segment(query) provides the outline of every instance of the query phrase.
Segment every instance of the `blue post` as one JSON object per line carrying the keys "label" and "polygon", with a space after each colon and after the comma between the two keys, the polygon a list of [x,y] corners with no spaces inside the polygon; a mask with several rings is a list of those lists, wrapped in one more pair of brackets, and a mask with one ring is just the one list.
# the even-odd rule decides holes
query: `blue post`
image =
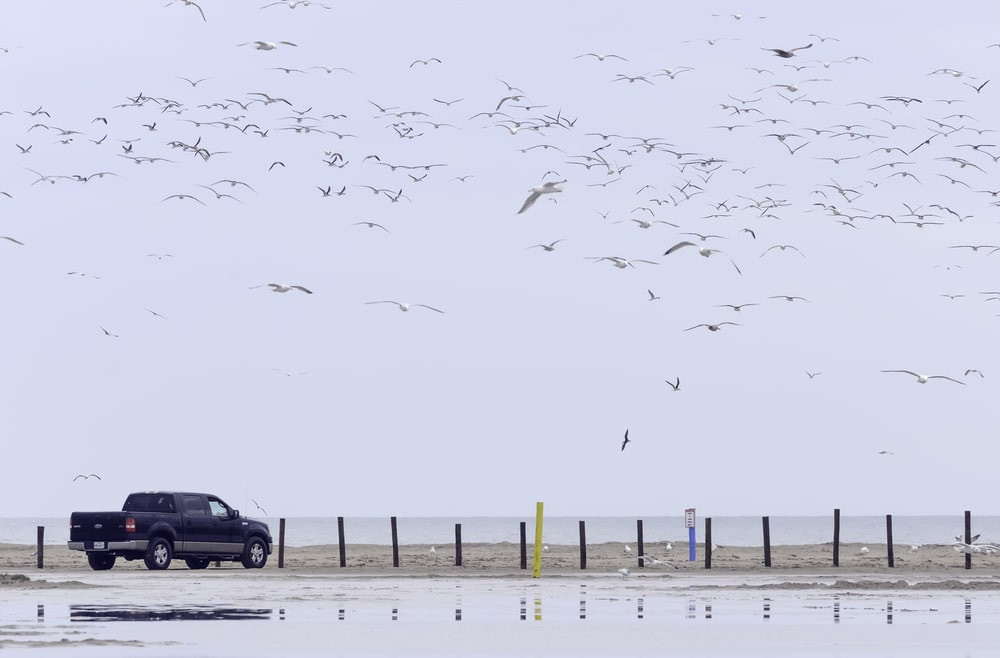
{"label": "blue post", "polygon": [[689,561],[696,561],[696,541],[695,518],[695,508],[687,508],[685,511],[685,527],[687,527],[689,531]]}

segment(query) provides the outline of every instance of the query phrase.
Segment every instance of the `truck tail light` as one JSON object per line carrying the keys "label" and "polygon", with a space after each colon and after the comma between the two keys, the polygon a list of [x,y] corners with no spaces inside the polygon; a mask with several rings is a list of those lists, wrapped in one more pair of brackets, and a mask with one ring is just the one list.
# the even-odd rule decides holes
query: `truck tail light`
{"label": "truck tail light", "polygon": [[135,521],[134,518],[129,517],[125,519],[125,532],[132,533],[136,531]]}

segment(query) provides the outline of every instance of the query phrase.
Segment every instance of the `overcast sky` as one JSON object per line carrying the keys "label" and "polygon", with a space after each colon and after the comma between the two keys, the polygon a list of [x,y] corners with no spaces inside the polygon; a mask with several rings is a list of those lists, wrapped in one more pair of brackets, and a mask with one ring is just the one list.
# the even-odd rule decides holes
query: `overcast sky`
{"label": "overcast sky", "polygon": [[[0,35],[0,237],[4,354],[0,388],[4,474],[0,481],[0,516],[61,516],[74,510],[117,508],[130,490],[206,490],[244,508],[253,497],[274,516],[531,515],[537,500],[558,515],[677,515],[693,505],[701,515],[880,514],[992,513],[1000,352],[996,349],[1000,257],[998,236],[998,112],[999,8],[988,4],[838,3],[836,12],[808,3],[636,3],[518,2],[489,7],[477,2],[280,4],[202,0],[199,8],[179,2],[39,1],[6,5]],[[564,179],[565,184],[518,215],[530,187]],[[919,380],[894,368],[953,379]],[[620,269],[604,256],[643,261]],[[786,59],[768,50],[806,47]],[[388,301],[429,305],[402,312]],[[274,292],[270,282],[307,288]],[[697,244],[663,254],[683,239]]]}

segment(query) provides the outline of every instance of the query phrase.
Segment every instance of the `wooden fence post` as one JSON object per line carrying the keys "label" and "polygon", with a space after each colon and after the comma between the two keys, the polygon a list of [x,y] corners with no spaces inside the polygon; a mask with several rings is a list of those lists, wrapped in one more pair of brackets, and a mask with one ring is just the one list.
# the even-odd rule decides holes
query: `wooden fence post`
{"label": "wooden fence post", "polygon": [[286,518],[279,518],[279,535],[278,558],[278,568],[284,568],[284,560],[285,538]]}
{"label": "wooden fence post", "polygon": [[[971,515],[971,511],[968,510],[964,512],[964,516],[965,544],[972,544]],[[965,569],[971,569],[972,560],[972,556],[971,552],[965,552]]]}
{"label": "wooden fence post", "polygon": [[36,548],[37,560],[37,569],[43,569],[44,565],[44,561],[43,557],[44,553],[44,533],[45,529],[44,526],[37,526],[37,544]]}
{"label": "wooden fence post", "polygon": [[706,517],[705,520],[705,568],[710,570],[711,566],[712,538],[711,517]]}
{"label": "wooden fence post", "polygon": [[338,515],[338,537],[339,559],[340,568],[346,567],[346,551],[345,542],[344,521],[344,517]]}
{"label": "wooden fence post", "polygon": [[762,519],[763,543],[764,549],[764,567],[771,567],[771,548],[770,541],[769,520],[769,516],[763,516]]}
{"label": "wooden fence post", "polygon": [[834,524],[833,547],[833,566],[838,567],[839,565],[840,531],[840,508],[834,508]]}
{"label": "wooden fence post", "polygon": [[399,567],[398,537],[397,532],[397,520],[396,516],[391,516],[390,522],[391,528],[392,551],[393,567]]}
{"label": "wooden fence post", "polygon": [[580,519],[579,524],[579,535],[580,557],[580,566],[581,570],[586,569],[587,559],[586,540],[585,521]]}
{"label": "wooden fence post", "polygon": [[526,533],[526,521],[521,521],[519,525],[520,535],[520,567],[523,571],[527,569]]}
{"label": "wooden fence post", "polygon": [[894,568],[894,548],[893,543],[892,520],[892,515],[887,513],[886,518],[887,548],[887,552],[888,568]]}
{"label": "wooden fence post", "polygon": [[461,523],[455,523],[455,566],[462,567],[462,546]]}
{"label": "wooden fence post", "polygon": [[643,568],[645,565],[645,560],[643,559],[644,553],[644,546],[643,523],[642,519],[637,519],[637,556],[638,567]]}

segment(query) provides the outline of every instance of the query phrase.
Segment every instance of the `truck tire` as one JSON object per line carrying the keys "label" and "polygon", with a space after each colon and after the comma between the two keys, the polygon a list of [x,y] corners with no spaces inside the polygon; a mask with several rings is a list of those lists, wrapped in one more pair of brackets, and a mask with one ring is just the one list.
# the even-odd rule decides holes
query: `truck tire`
{"label": "truck tire", "polygon": [[184,560],[189,569],[197,570],[204,569],[208,567],[211,561],[210,559],[206,558],[188,558]]}
{"label": "truck tire", "polygon": [[267,545],[260,537],[254,536],[246,542],[242,556],[241,561],[245,568],[263,568],[267,561]]}
{"label": "truck tire", "polygon": [[117,557],[113,554],[89,552],[87,555],[89,565],[94,570],[110,570],[114,565]]}
{"label": "truck tire", "polygon": [[149,570],[164,570],[168,568],[172,559],[172,550],[170,542],[160,536],[150,540],[144,558],[145,564]]}

